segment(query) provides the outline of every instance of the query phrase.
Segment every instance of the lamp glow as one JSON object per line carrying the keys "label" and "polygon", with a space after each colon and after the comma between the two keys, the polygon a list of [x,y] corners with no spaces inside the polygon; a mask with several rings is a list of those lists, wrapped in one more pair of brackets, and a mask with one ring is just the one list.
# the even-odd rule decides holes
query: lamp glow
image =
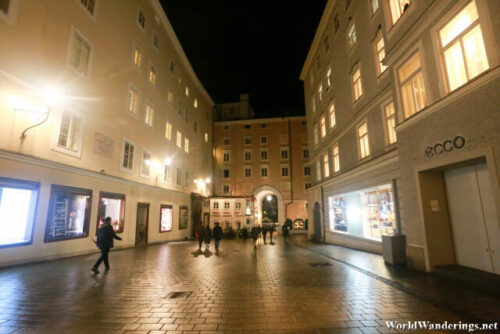
{"label": "lamp glow", "polygon": [[272,196],[271,195],[267,195],[266,200],[268,201],[272,201]]}
{"label": "lamp glow", "polygon": [[45,89],[44,89],[41,95],[47,105],[52,106],[53,106],[59,103],[62,97],[62,95],[60,91],[54,88],[47,88]]}
{"label": "lamp glow", "polygon": [[211,182],[211,177],[210,179],[209,177],[205,179],[205,183],[208,184]]}
{"label": "lamp glow", "polygon": [[198,183],[198,179],[194,179],[193,181],[195,184]]}
{"label": "lamp glow", "polygon": [[168,157],[164,159],[164,164],[165,166],[169,166],[172,162],[172,158],[170,157]]}
{"label": "lamp glow", "polygon": [[151,163],[152,162],[148,159],[147,158],[144,162],[148,167]]}

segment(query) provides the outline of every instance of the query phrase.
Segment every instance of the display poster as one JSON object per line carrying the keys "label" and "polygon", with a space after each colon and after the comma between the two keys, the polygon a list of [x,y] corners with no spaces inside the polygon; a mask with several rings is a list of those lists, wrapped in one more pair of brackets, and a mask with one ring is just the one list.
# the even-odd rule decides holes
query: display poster
{"label": "display poster", "polygon": [[173,214],[173,210],[172,206],[168,205],[161,205],[160,212],[160,233],[172,231]]}

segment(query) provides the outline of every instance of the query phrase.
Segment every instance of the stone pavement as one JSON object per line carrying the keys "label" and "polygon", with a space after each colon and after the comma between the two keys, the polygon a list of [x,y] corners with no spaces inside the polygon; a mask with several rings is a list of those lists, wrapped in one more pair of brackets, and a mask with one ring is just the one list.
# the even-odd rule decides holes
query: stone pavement
{"label": "stone pavement", "polygon": [[[194,242],[179,242],[117,251],[110,253],[111,271],[94,276],[89,270],[97,256],[91,255],[2,269],[0,273],[0,333],[251,333],[392,333],[385,325],[385,320],[418,320],[458,322],[457,316],[424,301],[349,266],[293,244],[284,247],[279,237],[277,244],[261,246],[254,252],[250,241],[222,240],[220,254],[198,252]],[[175,292],[186,292],[188,296],[182,294],[174,299]]]}

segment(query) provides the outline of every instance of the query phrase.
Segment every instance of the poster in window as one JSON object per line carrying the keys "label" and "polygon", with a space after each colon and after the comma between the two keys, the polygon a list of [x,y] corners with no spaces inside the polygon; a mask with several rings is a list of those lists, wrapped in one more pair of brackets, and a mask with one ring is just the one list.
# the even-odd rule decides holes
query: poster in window
{"label": "poster in window", "polygon": [[160,210],[160,233],[172,231],[173,213],[173,207],[170,205],[161,205]]}
{"label": "poster in window", "polygon": [[179,230],[186,229],[188,225],[188,207],[186,206],[180,206],[179,209]]}
{"label": "poster in window", "polygon": [[99,198],[99,204],[97,222],[97,227],[99,227],[103,224],[106,217],[111,217],[111,225],[116,233],[122,233],[124,229],[124,222],[125,200],[125,195],[105,192],[101,192]]}
{"label": "poster in window", "polygon": [[49,242],[69,239],[87,237],[89,230],[92,190],[53,185],[51,191],[45,237],[45,242]]}

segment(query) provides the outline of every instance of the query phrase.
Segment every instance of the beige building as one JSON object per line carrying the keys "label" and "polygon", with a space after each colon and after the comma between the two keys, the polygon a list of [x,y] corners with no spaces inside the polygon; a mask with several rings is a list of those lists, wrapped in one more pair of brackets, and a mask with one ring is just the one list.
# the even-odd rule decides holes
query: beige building
{"label": "beige building", "polygon": [[197,78],[158,0],[109,0],[85,1],[12,0],[1,2],[0,11],[0,152],[0,265],[4,265],[88,253],[97,250],[92,240],[103,217],[111,216],[114,230],[124,239],[115,246],[120,247],[182,239],[192,236],[192,222],[202,210],[192,210],[192,203],[211,195],[212,159],[212,114],[213,102]]}
{"label": "beige building", "polygon": [[500,24],[496,18],[500,12],[500,2],[484,0],[436,1],[397,0],[341,1],[330,0],[326,7],[301,74],[305,88],[306,108],[314,181],[309,196],[311,215],[316,215],[311,234],[332,243],[382,253],[381,236],[401,233],[406,236],[406,256],[409,267],[432,272],[436,266],[454,264],[500,274],[500,239],[499,216],[500,210],[499,163],[500,145],[499,56]]}
{"label": "beige building", "polygon": [[306,122],[304,117],[286,117],[282,118],[272,118],[252,119],[214,122],[214,195],[230,198],[235,197],[244,197],[250,200],[253,218],[248,223],[276,222],[282,224],[287,217],[294,222],[294,229],[304,230],[307,217],[305,189],[310,186],[309,152],[307,144]]}

